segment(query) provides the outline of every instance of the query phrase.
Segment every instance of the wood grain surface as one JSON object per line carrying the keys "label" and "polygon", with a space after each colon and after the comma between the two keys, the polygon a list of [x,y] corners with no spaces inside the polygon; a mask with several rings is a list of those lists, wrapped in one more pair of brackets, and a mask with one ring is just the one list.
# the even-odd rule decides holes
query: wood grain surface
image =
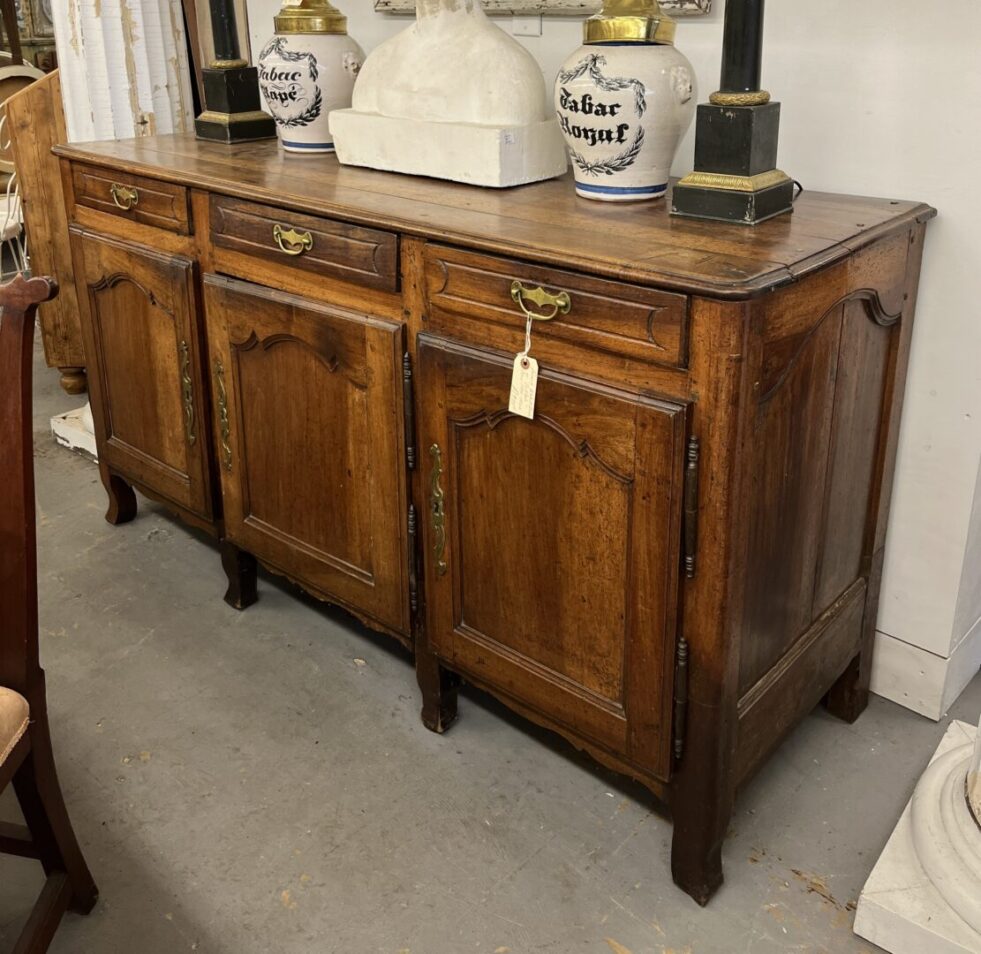
{"label": "wood grain surface", "polygon": [[51,152],[52,146],[67,141],[59,75],[56,71],[6,100],[4,106],[7,116],[6,128],[11,140],[12,157],[17,171],[19,188],[22,196],[25,228],[33,273],[52,277],[58,281],[61,292],[55,299],[41,305],[38,312],[46,361],[49,366],[62,369],[64,387],[70,394],[85,391],[85,359],[69,238],[65,197],[59,170],[59,160]]}
{"label": "wood grain surface", "polygon": [[334,157],[303,158],[284,154],[274,141],[229,146],[199,141],[187,134],[57,147],[56,154],[177,184],[269,203],[281,208],[335,217],[344,221],[419,236],[640,283],[728,298],[749,298],[790,283],[920,219],[932,217],[934,211],[920,203],[804,192],[793,213],[750,228],[674,218],[668,215],[669,201],[621,205],[577,198],[570,177],[506,190],[493,190],[338,165]]}
{"label": "wood grain surface", "polygon": [[[222,534],[229,603],[240,609],[256,599],[255,559],[414,648],[424,725],[441,733],[454,722],[462,677],[616,769],[642,781],[673,815],[672,873],[677,884],[704,905],[722,882],[722,853],[738,789],[822,696],[831,712],[851,721],[865,708],[899,423],[928,206],[913,202],[804,193],[792,214],[750,228],[670,218],[665,202],[610,206],[576,198],[568,178],[500,192],[339,166],[332,158],[292,158],[266,142],[231,148],[174,136],[60,148],[76,237],[76,273],[93,367],[93,401],[112,521],[132,519],[134,484]],[[100,206],[86,189],[130,181],[188,214],[152,225]],[[515,294],[546,320],[533,320],[531,354],[540,364],[533,420],[508,410],[513,361],[525,345],[526,320]],[[194,403],[203,447],[189,441],[187,399]],[[188,340],[190,386],[182,380],[181,343]],[[292,232],[285,250],[274,243],[276,225]]]}

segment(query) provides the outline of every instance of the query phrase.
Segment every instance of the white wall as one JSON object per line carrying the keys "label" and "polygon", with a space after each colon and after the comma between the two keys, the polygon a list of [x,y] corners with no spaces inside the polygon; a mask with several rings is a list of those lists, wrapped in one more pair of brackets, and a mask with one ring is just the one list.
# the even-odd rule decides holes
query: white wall
{"label": "white wall", "polygon": [[[887,554],[879,627],[887,641],[875,684],[878,690],[937,718],[952,691],[949,679],[964,681],[977,670],[981,642],[981,552],[981,504],[973,508],[981,470],[981,302],[972,279],[981,266],[981,70],[978,66],[981,6],[976,0],[950,0],[939,12],[917,0],[825,0],[820,4],[771,2],[767,15],[763,85],[783,104],[780,166],[807,188],[927,201],[941,211],[929,227]],[[681,19],[676,43],[695,65],[702,101],[718,86],[723,4],[718,0],[710,16]],[[579,21],[544,20],[542,37],[521,38],[540,63],[550,85],[564,57],[582,41]],[[334,0],[348,14],[351,33],[368,51],[407,22],[373,13],[371,0]],[[248,0],[254,52],[272,32],[277,0]],[[692,168],[693,129],[680,148],[673,173],[680,176]],[[914,684],[928,668],[944,684],[937,692]],[[949,675],[947,661],[956,646],[961,665],[958,675]]]}

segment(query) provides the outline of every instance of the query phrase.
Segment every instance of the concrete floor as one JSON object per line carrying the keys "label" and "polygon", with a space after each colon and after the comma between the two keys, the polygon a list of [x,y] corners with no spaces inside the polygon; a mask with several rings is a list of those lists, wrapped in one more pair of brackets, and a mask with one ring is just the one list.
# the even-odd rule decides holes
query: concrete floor
{"label": "concrete floor", "polygon": [[[224,584],[215,547],[143,501],[137,521],[115,530],[103,522],[104,496],[93,465],[52,445],[47,418],[71,405],[39,362],[36,413],[42,643],[58,764],[76,830],[101,889],[101,901],[88,919],[67,915],[51,950],[64,954],[170,954],[181,951],[280,954],[507,954],[770,954],[774,952],[870,952],[851,932],[853,902],[944,729],[879,698],[852,728],[817,710],[794,734],[740,798],[725,853],[727,883],[704,911],[673,887],[668,870],[670,824],[651,812],[643,791],[594,766],[563,743],[511,716],[488,698],[466,691],[459,724],[442,739],[423,729],[410,659],[394,645],[268,578],[261,579],[261,603],[240,615],[221,602]],[[0,949],[11,944],[40,881],[33,862],[0,860]],[[979,677],[950,714],[975,722],[981,705]],[[17,817],[10,796],[0,799],[0,817]]]}

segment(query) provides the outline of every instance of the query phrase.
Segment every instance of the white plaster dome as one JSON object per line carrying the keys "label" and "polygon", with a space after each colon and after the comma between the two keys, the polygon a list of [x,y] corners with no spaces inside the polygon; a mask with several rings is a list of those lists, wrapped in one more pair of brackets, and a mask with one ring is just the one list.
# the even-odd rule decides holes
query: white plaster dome
{"label": "white plaster dome", "polygon": [[390,117],[435,122],[468,123],[491,126],[527,126],[550,119],[543,74],[533,56],[516,41],[488,19],[478,0],[417,0],[417,23],[376,48],[365,61],[353,92],[353,110]]}

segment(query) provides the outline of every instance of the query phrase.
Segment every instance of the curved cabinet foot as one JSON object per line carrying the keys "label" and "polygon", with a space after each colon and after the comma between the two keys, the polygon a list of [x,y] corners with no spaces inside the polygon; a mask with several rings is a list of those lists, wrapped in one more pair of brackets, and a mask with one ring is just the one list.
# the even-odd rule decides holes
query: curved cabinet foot
{"label": "curved cabinet foot", "polygon": [[109,504],[105,518],[113,526],[126,523],[134,519],[137,512],[137,502],[134,490],[123,478],[111,472],[104,464],[100,464],[100,473],[102,481],[109,499]]}
{"label": "curved cabinet foot", "polygon": [[221,540],[220,547],[222,566],[228,579],[228,587],[224,597],[225,602],[237,610],[243,610],[258,601],[257,584],[257,562],[255,557],[229,541]]}

